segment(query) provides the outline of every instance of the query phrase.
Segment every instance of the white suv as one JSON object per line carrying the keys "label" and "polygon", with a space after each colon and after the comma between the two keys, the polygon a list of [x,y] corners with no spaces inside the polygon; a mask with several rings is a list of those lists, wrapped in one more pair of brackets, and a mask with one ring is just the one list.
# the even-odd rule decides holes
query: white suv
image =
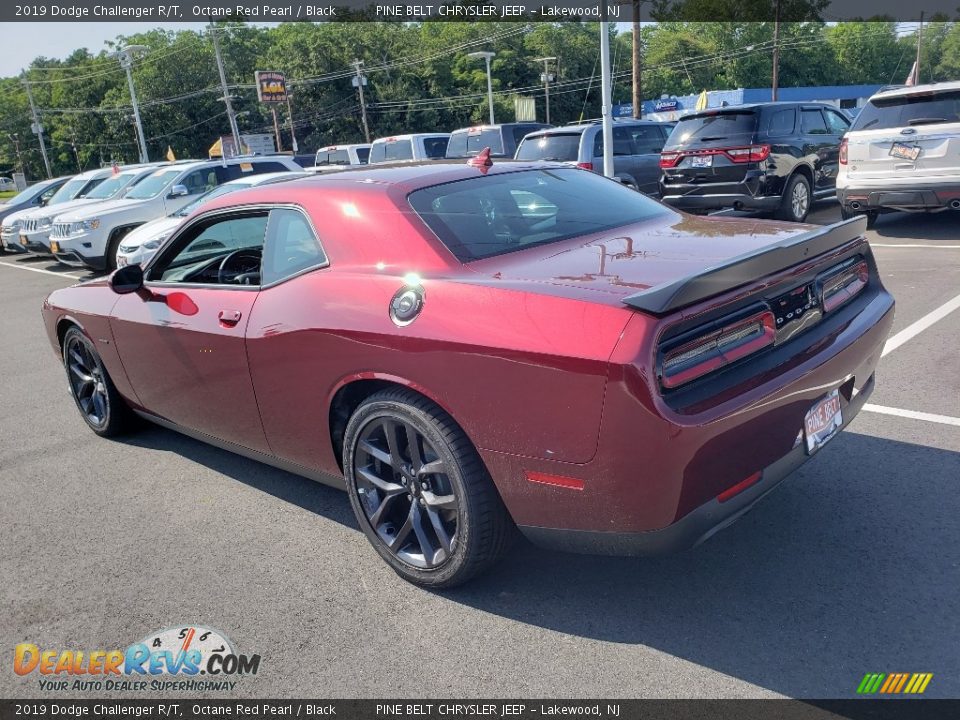
{"label": "white suv", "polygon": [[72,266],[88,266],[97,270],[112,270],[115,266],[117,252],[121,239],[134,228],[156,218],[171,214],[198,196],[227,181],[251,174],[289,170],[302,171],[290,156],[266,156],[236,157],[225,160],[181,161],[159,168],[129,191],[124,197],[57,216],[50,235],[51,251],[60,262]]}
{"label": "white suv", "polygon": [[883,90],[873,96],[859,113],[841,142],[837,191],[844,218],[865,213],[871,226],[879,213],[887,210],[920,211],[960,210],[960,81]]}

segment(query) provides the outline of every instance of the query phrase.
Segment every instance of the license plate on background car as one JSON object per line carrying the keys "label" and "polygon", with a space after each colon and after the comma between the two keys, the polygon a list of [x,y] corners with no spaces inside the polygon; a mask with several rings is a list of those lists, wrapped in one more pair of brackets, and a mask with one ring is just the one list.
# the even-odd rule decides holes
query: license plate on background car
{"label": "license plate on background car", "polygon": [[890,156],[901,159],[915,161],[919,156],[921,152],[921,147],[898,142],[894,142],[889,152]]}
{"label": "license plate on background car", "polygon": [[118,268],[123,267],[127,265],[127,258],[123,256],[118,255],[116,259],[116,264]]}
{"label": "license plate on background car", "polygon": [[833,390],[824,398],[818,401],[805,416],[804,429],[807,453],[812,454],[820,448],[836,434],[842,425],[842,418],[839,394],[839,390]]}
{"label": "license plate on background car", "polygon": [[26,246],[28,243],[28,239],[26,235],[20,235],[19,241],[20,240],[20,245]]}
{"label": "license plate on background car", "polygon": [[56,253],[60,251],[60,247],[58,242],[56,241],[51,241],[50,244],[50,250],[52,253]]}
{"label": "license plate on background car", "polygon": [[712,167],[713,155],[706,155],[704,156],[694,156],[690,157],[690,166],[692,167],[699,168]]}

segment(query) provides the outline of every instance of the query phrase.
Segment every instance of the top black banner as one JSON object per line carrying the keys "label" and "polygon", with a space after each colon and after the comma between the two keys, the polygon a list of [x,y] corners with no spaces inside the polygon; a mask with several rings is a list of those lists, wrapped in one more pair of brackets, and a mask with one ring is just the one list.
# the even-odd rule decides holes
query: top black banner
{"label": "top black banner", "polygon": [[608,0],[465,0],[443,3],[424,0],[414,3],[397,0],[313,0],[203,0],[199,3],[163,0],[40,0],[29,4],[0,4],[0,22],[86,22],[133,21],[146,23],[171,22],[204,22],[210,20],[244,20],[254,22],[458,21],[561,22],[592,22],[602,20],[613,22],[683,20],[688,21],[742,22],[779,20],[783,22],[871,20],[915,21],[920,19],[920,4],[927,20],[958,19],[957,0],[927,0],[923,3],[906,3],[901,0]]}

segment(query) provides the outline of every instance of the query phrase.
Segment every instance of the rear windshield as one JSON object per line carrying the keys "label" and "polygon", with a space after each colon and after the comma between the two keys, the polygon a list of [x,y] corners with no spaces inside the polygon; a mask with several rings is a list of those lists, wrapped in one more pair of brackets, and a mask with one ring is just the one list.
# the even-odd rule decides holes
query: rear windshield
{"label": "rear windshield", "polygon": [[529,136],[523,140],[518,149],[516,155],[516,160],[537,161],[578,161],[581,133],[551,133],[537,136]]}
{"label": "rear windshield", "polygon": [[464,158],[476,155],[489,146],[492,155],[503,155],[504,149],[500,129],[496,128],[483,129],[475,128],[453,132],[450,138],[445,157],[450,158]]}
{"label": "rear windshield", "polygon": [[745,136],[752,138],[757,122],[757,114],[752,111],[714,112],[707,115],[699,115],[681,119],[671,133],[666,145],[668,147],[721,143],[725,143],[729,141],[751,143]]}
{"label": "rear windshield", "polygon": [[603,231],[643,221],[672,211],[643,195],[596,174],[572,168],[515,172],[478,177],[421,189],[408,196],[411,206],[458,259],[467,262]]}
{"label": "rear windshield", "polygon": [[374,143],[370,151],[369,162],[374,163],[413,159],[413,145],[410,139],[401,140],[387,141]]}
{"label": "rear windshield", "polygon": [[338,150],[322,150],[317,152],[315,160],[315,165],[349,165],[350,161],[347,149],[340,149]]}
{"label": "rear windshield", "polygon": [[858,114],[851,127],[852,131],[860,130],[883,129],[929,124],[952,123],[960,122],[960,91],[945,92],[871,99]]}

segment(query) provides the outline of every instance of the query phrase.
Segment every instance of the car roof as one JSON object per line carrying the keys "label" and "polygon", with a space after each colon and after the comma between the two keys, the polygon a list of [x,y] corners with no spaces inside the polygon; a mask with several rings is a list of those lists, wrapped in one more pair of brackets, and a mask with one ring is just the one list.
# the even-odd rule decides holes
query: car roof
{"label": "car roof", "polygon": [[357,143],[355,144],[338,144],[321,147],[316,151],[319,152],[342,149],[358,149],[369,148],[371,144],[363,143]]}
{"label": "car roof", "polygon": [[960,90],[960,81],[951,81],[947,82],[933,83],[919,85],[898,87],[882,88],[871,97],[884,96],[884,98],[928,94],[942,92],[947,92]]}
{"label": "car roof", "polygon": [[375,139],[371,144],[375,144],[380,142],[384,142],[404,140],[409,140],[424,137],[448,137],[451,133],[441,132],[436,132],[434,133],[417,133],[407,134],[391,135]]}
{"label": "car roof", "polygon": [[246,177],[243,177],[228,181],[222,185],[234,186],[254,187],[258,185],[267,184],[289,178],[292,179],[303,176],[307,176],[311,173],[304,171],[277,171],[279,172],[262,173]]}

